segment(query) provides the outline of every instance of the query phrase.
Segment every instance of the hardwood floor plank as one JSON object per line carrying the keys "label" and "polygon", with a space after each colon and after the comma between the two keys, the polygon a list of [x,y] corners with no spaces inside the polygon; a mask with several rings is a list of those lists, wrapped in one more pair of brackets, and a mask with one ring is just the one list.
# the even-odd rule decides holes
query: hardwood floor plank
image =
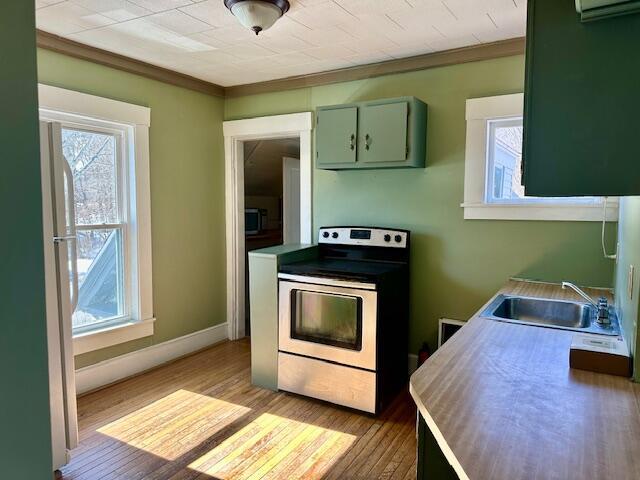
{"label": "hardwood floor plank", "polygon": [[372,419],[365,433],[358,435],[358,439],[353,446],[341,460],[341,461],[328,472],[326,478],[338,480],[347,476],[352,478],[357,476],[357,470],[355,466],[364,451],[367,451],[372,439],[376,437],[383,426],[399,408],[399,404],[397,400],[377,419]]}
{"label": "hardwood floor plank", "polygon": [[400,465],[402,461],[407,455],[411,456],[415,456],[416,452],[416,448],[415,427],[408,429],[413,436],[407,435],[403,435],[402,443],[394,452],[392,446],[390,450],[394,453],[390,460],[386,460],[381,459],[378,468],[383,467],[377,478],[381,480],[387,480],[391,478]]}
{"label": "hardwood floor plank", "polygon": [[315,400],[282,392],[273,392],[252,386],[250,382],[250,352],[248,340],[226,342],[78,398],[80,446],[72,452],[72,460],[62,471],[62,480],[227,480],[383,478],[387,480],[415,478],[415,407],[405,391],[377,418]]}

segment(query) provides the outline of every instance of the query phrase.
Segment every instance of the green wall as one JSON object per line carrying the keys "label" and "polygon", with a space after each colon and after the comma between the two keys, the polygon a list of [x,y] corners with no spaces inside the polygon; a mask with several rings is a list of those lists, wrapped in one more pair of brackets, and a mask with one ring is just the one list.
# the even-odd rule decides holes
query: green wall
{"label": "green wall", "polygon": [[3,221],[3,229],[0,241],[2,256],[0,260],[0,376],[2,383],[0,394],[0,463],[3,478],[28,479],[51,479],[52,469],[45,303],[41,187],[37,103],[34,1],[14,1],[0,2],[0,103],[2,110],[0,121],[0,144],[2,148],[3,173],[0,177],[0,209]]}
{"label": "green wall", "polygon": [[[618,256],[615,272],[615,295],[616,307],[619,314],[625,338],[632,353],[635,357],[634,379],[640,382],[640,359],[637,354],[640,350],[640,339],[637,333],[639,312],[640,286],[640,197],[625,197],[620,200],[620,217],[618,227],[618,237],[619,241]],[[629,268],[631,264],[635,267],[631,298],[629,294]]]}
{"label": "green wall", "polygon": [[39,78],[41,82],[152,107],[151,160],[154,307],[157,319],[155,336],[77,357],[79,367],[223,322],[225,318],[224,225],[224,176],[221,121],[231,119],[314,110],[318,106],[413,94],[429,104],[427,169],[421,170],[380,170],[345,172],[314,171],[314,226],[342,223],[387,225],[410,229],[413,233],[411,350],[415,351],[424,339],[435,345],[438,317],[469,318],[511,275],[552,281],[569,280],[585,285],[611,286],[614,263],[601,258],[598,224],[575,222],[464,221],[461,204],[463,197],[465,128],[464,111],[467,98],[518,92],[523,90],[524,58],[519,56],[380,77],[373,79],[222,100],[47,51],[38,51]]}
{"label": "green wall", "polygon": [[226,318],[223,137],[222,133],[223,99],[185,89],[44,50],[38,50],[38,79],[42,83],[151,107],[150,159],[154,312],[157,319],[153,336],[76,357],[76,367],[80,367],[222,323]]}
{"label": "green wall", "polygon": [[437,335],[437,318],[442,317],[468,319],[511,275],[551,281],[569,280],[583,285],[611,287],[614,263],[604,259],[601,253],[599,224],[583,222],[486,221],[464,220],[461,205],[463,198],[465,129],[465,100],[469,98],[518,92],[523,90],[524,60],[522,56],[504,58],[380,77],[374,79],[228,99],[225,103],[225,119],[229,119],[314,110],[317,106],[407,95],[414,95],[429,104],[427,168],[423,170],[380,170],[335,172],[314,170],[313,218],[315,226],[343,224],[395,226],[412,230],[412,313],[410,333],[410,349],[415,352],[424,339],[435,346]]}

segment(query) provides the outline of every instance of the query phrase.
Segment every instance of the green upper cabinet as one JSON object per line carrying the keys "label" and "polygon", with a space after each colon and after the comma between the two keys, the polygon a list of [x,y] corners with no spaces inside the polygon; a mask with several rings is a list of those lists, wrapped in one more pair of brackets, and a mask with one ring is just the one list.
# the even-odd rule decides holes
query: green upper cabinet
{"label": "green upper cabinet", "polygon": [[361,143],[361,153],[360,158],[363,163],[375,163],[380,164],[387,163],[406,162],[408,150],[407,138],[408,102],[397,102],[397,103],[365,105],[360,109],[361,117],[361,133],[360,137]]}
{"label": "green upper cabinet", "polygon": [[426,144],[427,105],[414,97],[403,97],[354,104],[322,107],[318,108],[316,130],[316,164],[318,168],[335,170],[344,169],[356,169],[418,167],[425,168]]}
{"label": "green upper cabinet", "polygon": [[640,146],[637,123],[640,106],[640,57],[637,50],[640,37],[640,13],[582,22],[572,0],[529,0],[528,7],[523,158],[525,191],[527,195],[539,196],[640,195]]}
{"label": "green upper cabinet", "polygon": [[316,140],[317,144],[323,146],[321,154],[318,148],[317,161],[318,166],[338,164],[347,165],[354,165],[356,161],[356,139],[358,120],[358,109],[355,107],[346,107],[344,108],[336,108],[319,111],[317,117],[317,124]]}

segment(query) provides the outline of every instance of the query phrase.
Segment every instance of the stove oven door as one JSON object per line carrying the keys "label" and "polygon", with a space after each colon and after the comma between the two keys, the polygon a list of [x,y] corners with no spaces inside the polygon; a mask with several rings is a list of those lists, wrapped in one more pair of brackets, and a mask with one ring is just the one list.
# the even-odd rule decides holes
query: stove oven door
{"label": "stove oven door", "polygon": [[376,334],[377,294],[374,285],[367,284],[360,288],[351,283],[344,286],[344,282],[313,278],[310,283],[283,281],[279,282],[279,351],[286,352],[374,371],[376,367]]}

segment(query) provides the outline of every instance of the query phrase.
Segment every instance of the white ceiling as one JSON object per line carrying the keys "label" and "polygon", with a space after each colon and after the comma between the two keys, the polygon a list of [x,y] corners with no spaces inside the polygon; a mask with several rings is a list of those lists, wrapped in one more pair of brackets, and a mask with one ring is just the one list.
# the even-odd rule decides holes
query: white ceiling
{"label": "white ceiling", "polygon": [[525,32],[526,0],[292,0],[289,12],[270,29],[257,37],[240,25],[220,0],[36,0],[36,21],[39,29],[89,45],[124,55],[224,86],[237,85],[331,70],[523,36]]}

